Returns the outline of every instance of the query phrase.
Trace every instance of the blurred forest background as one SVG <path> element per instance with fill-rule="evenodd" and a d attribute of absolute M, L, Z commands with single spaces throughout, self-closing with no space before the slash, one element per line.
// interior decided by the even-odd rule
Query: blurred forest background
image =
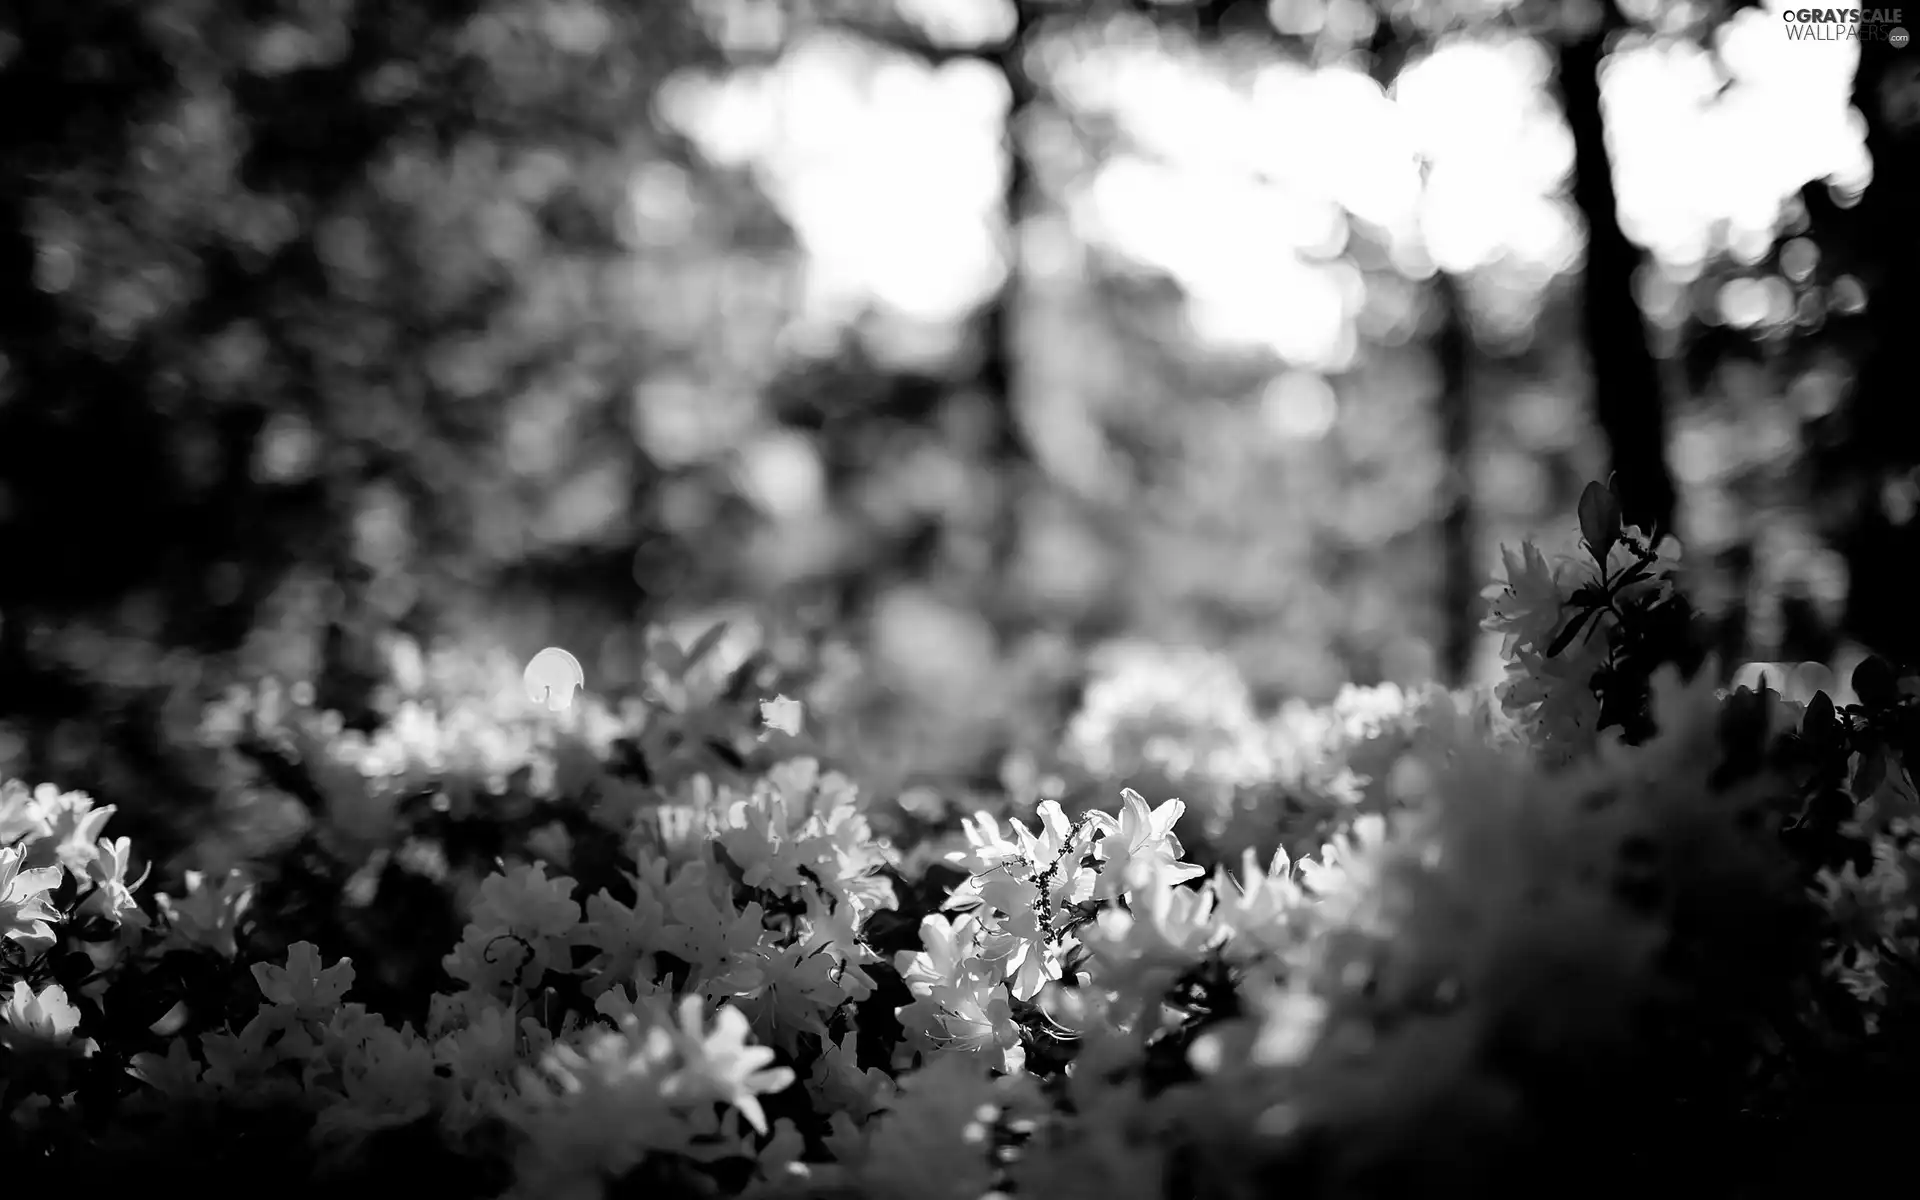
<path fill-rule="evenodd" d="M 1681 0 L 90 0 L 13 0 L 0 15 L 0 774 L 185 803 L 203 783 L 190 747 L 201 708 L 231 682 L 269 673 L 315 681 L 317 701 L 363 723 L 397 636 L 525 658 L 548 643 L 570 648 L 599 692 L 637 682 L 646 627 L 738 614 L 840 666 L 845 722 L 873 752 L 878 780 L 990 774 L 1011 746 L 1058 735 L 1104 646 L 1199 647 L 1236 664 L 1257 703 L 1328 698 L 1345 682 L 1489 679 L 1478 601 L 1502 541 L 1565 525 L 1582 483 L 1613 471 L 1633 519 L 1676 531 L 1726 661 L 1833 663 L 1851 646 L 1916 656 L 1905 571 L 1916 559 L 1920 445 L 1907 353 L 1920 326 L 1920 51 L 1869 41 L 1788 42 L 1779 6 Z"/>

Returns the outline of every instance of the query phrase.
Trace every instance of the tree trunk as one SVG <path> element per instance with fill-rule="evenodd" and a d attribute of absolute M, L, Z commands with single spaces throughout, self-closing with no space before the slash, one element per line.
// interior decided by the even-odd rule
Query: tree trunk
<path fill-rule="evenodd" d="M 1034 206 L 1036 187 L 1030 158 L 1021 137 L 1021 126 L 1039 91 L 1023 62 L 1038 23 L 1033 0 L 1014 0 L 1016 21 L 1008 36 L 997 45 L 956 47 L 939 44 L 908 23 L 841 16 L 821 19 L 821 27 L 844 29 L 936 67 L 958 60 L 983 63 L 997 72 L 1005 82 L 1010 102 L 1003 128 L 1006 174 L 999 207 L 1007 230 L 1005 279 L 975 318 L 976 354 L 969 374 L 951 382 L 977 394 L 988 416 L 988 429 L 981 451 L 1002 492 L 988 532 L 990 571 L 1000 595 L 1014 594 L 1003 582 L 1019 550 L 1021 496 L 1034 479 L 1032 451 L 1020 419 L 1022 309 L 1026 283 L 1021 244 L 1021 225 Z M 930 524 L 902 559 L 914 575 L 924 574 L 943 550 L 942 529 Z M 840 599 L 842 605 L 860 605 L 851 592 Z M 996 617 L 1016 616 L 1010 609 L 996 609 Z"/>
<path fill-rule="evenodd" d="M 1475 554 L 1473 427 L 1470 369 L 1473 341 L 1464 299 L 1457 281 L 1445 272 L 1437 272 L 1433 294 L 1442 314 L 1431 345 L 1440 376 L 1437 412 L 1445 471 L 1437 500 L 1440 577 L 1437 599 L 1440 625 L 1439 666 L 1441 677 L 1454 687 L 1466 683 L 1470 672 L 1482 606 L 1478 593 L 1485 577 Z M 1387 16 L 1381 16 L 1367 47 L 1370 76 L 1384 89 L 1391 89 L 1406 61 L 1411 46 Z"/>
<path fill-rule="evenodd" d="M 1623 25 L 1618 9 L 1608 2 L 1600 26 L 1582 35 L 1570 34 L 1559 53 L 1560 88 L 1575 147 L 1572 193 L 1588 229 L 1587 261 L 1582 278 L 1582 326 L 1591 362 L 1595 417 L 1607 441 L 1614 484 L 1628 523 L 1665 533 L 1674 527 L 1675 489 L 1666 458 L 1666 417 L 1660 376 L 1634 292 L 1634 277 L 1643 255 L 1621 230 L 1601 107 L 1599 71 L 1609 34 Z"/>
<path fill-rule="evenodd" d="M 1882 499 L 1887 486 L 1900 484 L 1920 463 L 1920 409 L 1916 409 L 1912 341 L 1920 326 L 1920 224 L 1920 125 L 1914 118 L 1920 102 L 1920 63 L 1913 48 L 1897 50 L 1884 40 L 1864 40 L 1852 100 L 1863 116 L 1874 175 L 1857 211 L 1858 248 L 1867 295 L 1868 348 L 1843 416 L 1845 431 L 1840 464 L 1851 486 L 1853 521 L 1838 543 L 1849 565 L 1850 585 L 1843 625 L 1846 635 L 1885 655 L 1907 662 L 1920 662 L 1920 623 L 1916 623 L 1909 571 L 1920 551 L 1920 525 Z"/>
<path fill-rule="evenodd" d="M 1003 135 L 1007 163 L 1001 209 L 1006 227 L 1006 274 L 1001 286 L 981 317 L 983 345 L 978 384 L 992 415 L 992 436 L 987 448 L 990 464 L 1004 485 L 991 536 L 993 575 L 999 580 L 1014 564 L 1020 536 L 1020 494 L 1033 482 L 1031 452 L 1022 428 L 1020 408 L 1022 307 L 1026 283 L 1022 242 L 1023 224 L 1033 208 L 1035 185 L 1032 165 L 1022 138 L 1022 126 L 1037 97 L 1037 88 L 1024 62 L 1036 21 L 1030 0 L 1015 0 L 1016 28 L 992 57 L 1007 86 L 1010 100 Z"/>
<path fill-rule="evenodd" d="M 1432 345 L 1442 379 L 1438 403 L 1442 449 L 1446 470 L 1441 494 L 1440 538 L 1442 555 L 1441 610 L 1443 629 L 1440 658 L 1443 677 L 1452 687 L 1466 684 L 1471 668 L 1481 606 L 1478 596 L 1482 579 L 1475 554 L 1472 485 L 1473 414 L 1470 386 L 1471 333 L 1457 282 L 1443 271 L 1436 275 L 1435 293 L 1442 308 L 1442 320 Z"/>

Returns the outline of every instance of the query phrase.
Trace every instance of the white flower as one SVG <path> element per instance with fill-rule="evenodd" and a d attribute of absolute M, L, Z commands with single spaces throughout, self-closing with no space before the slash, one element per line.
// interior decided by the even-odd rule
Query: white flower
<path fill-rule="evenodd" d="M 804 709 L 800 701 L 779 694 L 772 700 L 760 702 L 762 719 L 768 730 L 784 733 L 791 737 L 798 737 L 801 731 Z"/>
<path fill-rule="evenodd" d="M 250 970 L 268 1003 L 293 1007 L 303 1016 L 319 1018 L 338 1005 L 353 982 L 355 972 L 350 959 L 342 958 L 331 967 L 323 969 L 317 949 L 312 943 L 303 941 L 290 946 L 286 967 L 256 962 Z"/>
<path fill-rule="evenodd" d="M 605 889 L 589 897 L 585 905 L 587 919 L 577 935 L 578 944 L 599 952 L 581 971 L 587 976 L 586 995 L 594 996 L 630 977 L 639 966 L 650 961 L 652 951 L 662 946 L 667 920 L 665 909 L 649 888 L 631 874 L 627 877 L 637 893 L 632 907 L 619 903 Z"/>
<path fill-rule="evenodd" d="M 766 1119 L 757 1095 L 782 1091 L 795 1080 L 790 1068 L 768 1066 L 777 1056 L 770 1048 L 747 1044 L 750 1028 L 746 1017 L 728 1005 L 718 1009 L 711 1030 L 703 1028 L 700 999 L 690 996 L 681 1000 L 675 1037 L 684 1063 L 668 1082 L 662 1093 L 677 1100 L 702 1097 L 724 1102 L 738 1110 L 758 1133 L 767 1133 Z"/>
<path fill-rule="evenodd" d="M 14 780 L 0 781 L 0 846 L 24 842 L 31 843 L 47 836 L 52 831 L 42 808 L 26 785 Z"/>
<path fill-rule="evenodd" d="M 187 896 L 178 900 L 166 893 L 156 894 L 156 902 L 170 925 L 166 945 L 209 948 L 229 959 L 237 954 L 235 934 L 239 920 L 250 906 L 253 896 L 252 888 L 236 869 L 217 885 L 209 886 L 205 875 L 196 871 L 186 871 Z"/>
<path fill-rule="evenodd" d="M 0 847 L 0 938 L 20 942 L 31 950 L 51 945 L 55 937 L 49 922 L 59 917 L 50 902 L 50 893 L 61 881 L 62 869 L 54 866 L 22 870 L 25 856 L 22 851 L 9 847 Z"/>
<path fill-rule="evenodd" d="M 1175 884 L 1203 875 L 1202 867 L 1179 861 L 1184 849 L 1172 829 L 1186 809 L 1183 801 L 1171 798 L 1150 811 L 1143 797 L 1130 788 L 1123 790 L 1123 806 L 1118 822 L 1102 812 L 1094 820 L 1108 832 L 1097 844 L 1097 852 L 1104 859 L 1098 894 L 1104 898 L 1130 892 L 1164 878 Z"/>
<path fill-rule="evenodd" d="M 1502 546 L 1505 580 L 1497 580 L 1481 594 L 1491 603 L 1482 628 L 1503 634 L 1502 656 L 1511 655 L 1516 648 L 1546 647 L 1557 632 L 1565 597 L 1561 588 L 1558 572 L 1531 541 L 1524 542 L 1519 553 Z"/>
<path fill-rule="evenodd" d="M 64 987 L 50 983 L 36 995 L 25 981 L 15 981 L 10 999 L 0 1009 L 0 1044 L 16 1051 L 57 1049 L 69 1046 L 81 1019 L 81 1013 L 69 1000 Z M 83 1047 L 92 1049 L 90 1039 Z"/>
<path fill-rule="evenodd" d="M 1179 887 L 1164 870 L 1160 877 L 1137 890 L 1128 909 L 1111 908 L 1101 912 L 1094 927 L 1081 937 L 1099 965 L 1094 980 L 1100 987 L 1122 993 L 1133 1007 L 1134 1031 L 1145 1036 L 1158 1026 L 1152 1019 L 1163 1003 L 1167 992 L 1183 973 L 1196 964 L 1218 931 L 1212 916 L 1214 898 L 1210 890 Z"/>
<path fill-rule="evenodd" d="M 135 1054 L 132 1059 L 129 1073 L 167 1097 L 184 1097 L 190 1095 L 201 1079 L 204 1067 L 194 1058 L 185 1038 L 175 1038 L 169 1042 L 167 1055 L 163 1056 L 150 1053 Z"/>
<path fill-rule="evenodd" d="M 58 865 L 82 877 L 96 854 L 101 830 L 117 809 L 111 805 L 96 809 L 91 797 L 81 792 L 62 793 L 50 785 L 43 785 L 35 791 L 34 802 L 43 817 L 47 831 L 45 836 L 34 840 L 28 848 L 28 861 L 35 867 Z"/>
<path fill-rule="evenodd" d="M 130 838 L 122 837 L 112 840 L 101 838 L 96 854 L 87 866 L 87 875 L 95 887 L 80 907 L 80 911 L 117 923 L 125 922 L 140 927 L 146 924 L 146 917 L 135 901 L 133 891 L 142 885 L 151 871 L 151 862 L 139 878 L 130 883 L 126 879 L 132 855 Z"/>
<path fill-rule="evenodd" d="M 476 989 L 500 995 L 514 988 L 535 989 L 549 969 L 568 969 L 567 953 L 578 933 L 581 908 L 571 897 L 576 881 L 563 875 L 548 880 L 539 865 L 525 865 L 508 874 L 494 874 L 484 881 L 459 945 L 442 960 L 449 975 Z"/>

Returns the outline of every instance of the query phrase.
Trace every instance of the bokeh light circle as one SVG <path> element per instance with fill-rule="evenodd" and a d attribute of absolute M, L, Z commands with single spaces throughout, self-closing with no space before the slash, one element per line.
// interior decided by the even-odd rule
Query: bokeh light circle
<path fill-rule="evenodd" d="M 547 647 L 536 654 L 525 669 L 523 680 L 529 700 L 557 713 L 571 706 L 574 690 L 584 687 L 584 672 L 578 660 L 566 650 L 556 647 Z"/>

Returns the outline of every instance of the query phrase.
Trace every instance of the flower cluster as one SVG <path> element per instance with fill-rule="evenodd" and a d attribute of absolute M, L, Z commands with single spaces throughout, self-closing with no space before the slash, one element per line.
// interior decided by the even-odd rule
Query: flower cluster
<path fill-rule="evenodd" d="M 430 1176 L 455 1195 L 586 1198 L 625 1193 L 978 1200 L 981 1195 L 1192 1196 L 1510 1194 L 1554 1169 L 1597 1193 L 1626 1184 L 1651 1156 L 1750 1127 L 1758 1179 L 1781 1123 L 1843 1106 L 1847 1086 L 1896 1094 L 1920 1082 L 1885 1040 L 1920 1015 L 1920 798 L 1907 764 L 1920 752 L 1920 681 L 1872 658 L 1853 675 L 1854 704 L 1723 689 L 1687 647 L 1671 552 L 1646 546 L 1602 487 L 1581 503 L 1588 562 L 1553 566 L 1531 545 L 1509 556 L 1488 624 L 1506 637 L 1510 671 L 1496 698 L 1376 687 L 1256 719 L 1242 694 L 1165 704 L 1116 686 L 1098 694 L 1061 757 L 1092 773 L 1135 734 L 1168 777 L 1232 779 L 1196 816 L 1213 861 L 1189 862 L 1182 799 L 1021 797 L 966 817 L 953 843 L 902 851 L 877 837 L 856 783 L 806 753 L 812 714 L 777 690 L 695 673 L 721 635 L 660 655 L 645 714 L 582 695 L 568 709 L 442 706 L 411 662 L 380 733 L 350 738 L 305 695 L 262 689 L 210 718 L 207 736 L 319 811 L 298 856 L 160 869 L 166 891 L 104 827 L 116 809 L 49 786 L 0 785 L 0 1103 L 10 1164 L 109 1188 L 293 1170 L 333 1189 Z M 296 920 L 294 877 L 337 887 L 332 907 Z M 1147 725 L 1195 729 L 1186 751 Z M 414 943 L 354 938 L 416 925 Z M 338 818 L 371 798 L 382 820 Z"/>
<path fill-rule="evenodd" d="M 1497 689 L 1503 709 L 1548 761 L 1562 764 L 1592 750 L 1600 730 L 1612 725 L 1636 734 L 1644 732 L 1647 681 L 1657 665 L 1684 657 L 1684 629 L 1690 613 L 1673 585 L 1681 548 L 1670 535 L 1656 543 L 1646 531 L 1622 524 L 1619 501 L 1602 484 L 1589 485 L 1580 501 L 1581 553 L 1550 560 L 1530 541 L 1516 551 L 1503 548 L 1504 577 L 1484 591 L 1490 606 L 1484 628 L 1502 635 L 1502 652 L 1508 662 L 1507 678 Z"/>

